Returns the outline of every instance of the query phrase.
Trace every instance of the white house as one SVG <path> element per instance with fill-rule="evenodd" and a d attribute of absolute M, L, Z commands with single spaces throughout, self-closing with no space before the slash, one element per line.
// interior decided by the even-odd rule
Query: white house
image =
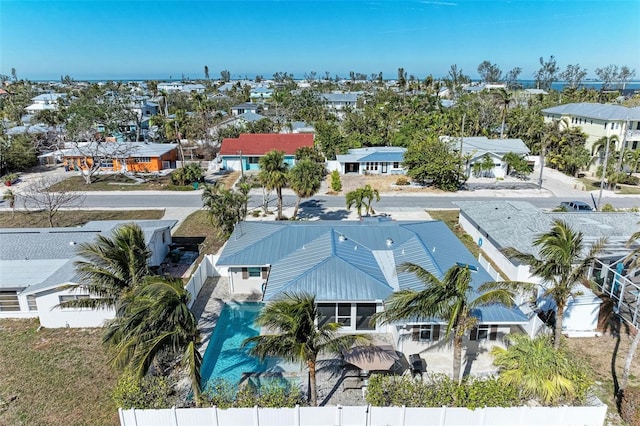
<path fill-rule="evenodd" d="M 442 136 L 441 139 L 447 141 L 452 144 L 452 148 L 459 151 L 461 142 L 463 155 L 468 158 L 466 174 L 470 175 L 474 164 L 482 162 L 487 154 L 493 160 L 494 164 L 494 168 L 486 173 L 491 177 L 501 178 L 506 177 L 508 166 L 502 159 L 506 153 L 514 153 L 523 156 L 529 155 L 530 151 L 524 142 L 520 139 L 490 139 L 484 136 L 470 137 L 459 138 L 448 136 Z"/>
<path fill-rule="evenodd" d="M 204 85 L 197 83 L 173 82 L 162 82 L 157 84 L 157 89 L 159 92 L 164 91 L 168 93 L 174 92 L 193 93 L 204 93 L 206 89 Z"/>
<path fill-rule="evenodd" d="M 454 203 L 460 207 L 459 223 L 462 227 L 506 275 L 508 280 L 541 284 L 539 277 L 532 275 L 528 265 L 520 264 L 507 258 L 501 250 L 507 247 L 513 247 L 523 252 L 538 256 L 538 248 L 531 244 L 537 236 L 549 231 L 554 220 L 560 219 L 568 223 L 571 228 L 582 233 L 587 246 L 604 237 L 608 237 L 608 243 L 597 257 L 606 264 L 612 263 L 626 256 L 632 250 L 626 246 L 626 241 L 637 229 L 637 224 L 640 220 L 640 214 L 628 212 L 604 213 L 579 213 L 545 212 L 525 201 L 459 201 Z M 562 331 L 571 335 L 582 335 L 595 333 L 601 300 L 587 287 L 583 287 L 578 295 L 570 300 L 566 308 Z M 541 297 L 544 290 L 542 286 L 534 299 L 537 307 L 541 312 L 557 308 L 551 299 Z"/>
<path fill-rule="evenodd" d="M 66 94 L 60 93 L 48 93 L 39 95 L 31 99 L 32 103 L 24 109 L 30 114 L 34 114 L 40 111 L 45 110 L 57 110 L 59 100 L 66 98 Z"/>
<path fill-rule="evenodd" d="M 336 160 L 329 162 L 328 170 L 337 170 L 342 174 L 352 173 L 363 174 L 380 174 L 385 175 L 406 174 L 406 170 L 402 165 L 404 154 L 407 148 L 399 147 L 368 147 L 362 148 L 350 149 L 346 155 L 336 155 Z"/>
<path fill-rule="evenodd" d="M 81 259 L 76 253 L 79 244 L 93 242 L 98 235 L 110 236 L 116 228 L 128 222 L 116 221 L 92 221 L 80 227 L 66 228 L 0 228 L 0 318 L 39 318 L 41 325 L 48 328 L 69 327 L 101 327 L 105 321 L 114 317 L 114 311 L 110 309 L 60 309 L 55 307 L 61 302 L 72 299 L 88 298 L 93 296 L 82 291 L 64 290 L 59 287 L 68 284 L 78 284 L 74 261 Z M 148 262 L 150 266 L 159 266 L 168 253 L 171 242 L 171 229 L 177 222 L 170 220 L 149 220 L 147 221 L 135 221 L 144 231 L 146 243 L 152 254 Z"/>

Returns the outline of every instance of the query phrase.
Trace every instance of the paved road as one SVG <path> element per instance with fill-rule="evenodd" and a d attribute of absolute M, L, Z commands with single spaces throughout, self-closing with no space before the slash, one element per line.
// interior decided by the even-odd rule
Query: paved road
<path fill-rule="evenodd" d="M 540 208 L 552 208 L 559 205 L 561 201 L 569 201 L 565 198 L 550 196 L 546 193 L 540 196 L 530 195 L 524 195 L 515 197 L 509 196 L 508 190 L 498 193 L 483 195 L 464 194 L 427 196 L 423 195 L 382 195 L 380 201 L 374 204 L 375 208 L 380 211 L 401 209 L 414 210 L 429 208 L 453 208 L 455 201 L 472 200 L 483 201 L 495 199 L 528 201 Z M 82 206 L 93 208 L 103 207 L 108 208 L 119 207 L 157 208 L 172 207 L 197 208 L 202 206 L 200 193 L 190 192 L 177 192 L 147 193 L 136 192 L 111 194 L 103 192 L 98 194 L 94 193 L 87 194 Z M 318 195 L 304 201 L 301 205 L 301 209 L 326 208 L 345 208 L 345 200 L 343 196 L 322 196 Z M 602 202 L 611 204 L 617 208 L 628 208 L 640 206 L 640 197 L 616 197 L 603 198 Z M 262 196 L 251 196 L 250 207 L 259 207 L 262 202 Z M 295 197 L 287 194 L 284 198 L 284 206 L 292 206 L 295 202 Z M 593 204 L 590 196 L 571 198 Z M 271 207 L 276 207 L 275 199 L 269 203 Z"/>

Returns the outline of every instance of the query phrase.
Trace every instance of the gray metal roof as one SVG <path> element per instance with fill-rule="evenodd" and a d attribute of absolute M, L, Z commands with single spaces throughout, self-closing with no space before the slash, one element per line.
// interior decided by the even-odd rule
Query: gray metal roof
<path fill-rule="evenodd" d="M 462 214 L 473 222 L 498 248 L 513 247 L 521 251 L 537 255 L 539 250 L 532 243 L 536 236 L 549 231 L 554 220 L 559 219 L 564 220 L 573 229 L 582 233 L 587 244 L 604 237 L 609 238 L 609 246 L 605 249 L 610 253 L 619 252 L 623 254 L 629 250 L 624 246 L 629 237 L 638 230 L 638 222 L 640 222 L 640 214 L 629 212 L 620 212 L 608 213 L 604 212 L 582 213 L 546 212 L 525 201 L 458 201 L 454 203 L 459 206 Z"/>
<path fill-rule="evenodd" d="M 362 148 L 350 149 L 347 154 L 341 155 L 337 155 L 336 158 L 339 163 L 352 162 L 372 162 L 376 161 L 379 162 L 383 161 L 390 162 L 402 162 L 406 148 L 400 147 L 368 147 L 366 148 Z"/>
<path fill-rule="evenodd" d="M 602 120 L 640 120 L 640 107 L 630 108 L 619 105 L 592 103 L 571 103 L 549 108 L 543 109 L 542 112 L 548 114 L 577 116 Z"/>
<path fill-rule="evenodd" d="M 63 155 L 68 156 L 81 156 L 88 152 L 100 152 L 106 155 L 126 155 L 131 158 L 140 157 L 159 157 L 169 152 L 178 146 L 174 144 L 146 143 L 138 142 L 91 142 L 89 143 L 81 143 L 76 147 L 62 150 Z"/>
<path fill-rule="evenodd" d="M 93 242 L 98 234 L 110 234 L 118 227 L 132 221 L 91 221 L 80 227 L 66 228 L 0 228 L 0 288 L 19 287 L 27 287 L 28 292 L 33 292 L 68 282 L 72 282 L 76 274 L 72 263 L 79 258 L 76 253 L 79 244 Z M 147 244 L 155 231 L 166 228 L 171 229 L 178 221 L 172 220 L 148 220 L 146 221 L 135 221 L 143 230 Z"/>
<path fill-rule="evenodd" d="M 492 139 L 482 136 L 476 137 L 463 137 L 462 150 L 464 154 L 473 154 L 474 157 L 481 156 L 487 153 L 492 153 L 501 158 L 501 157 L 510 152 L 518 154 L 529 154 L 530 150 L 521 139 Z M 453 143 L 454 149 L 459 149 L 460 143 L 460 139 L 454 137 L 446 136 L 442 139 Z"/>
<path fill-rule="evenodd" d="M 266 118 L 265 116 L 249 111 L 248 111 L 241 114 L 237 115 L 237 119 L 242 119 L 248 122 L 256 122 Z"/>
<path fill-rule="evenodd" d="M 236 229 L 222 251 L 217 266 L 247 266 L 272 265 L 264 296 L 265 300 L 277 299 L 284 292 L 303 292 L 314 294 L 318 301 L 367 301 L 384 300 L 396 290 L 407 289 L 422 290 L 423 285 L 414 274 L 396 271 L 399 265 L 406 262 L 417 263 L 441 279 L 447 270 L 458 263 L 473 265 L 478 271 L 472 273 L 472 286 L 476 288 L 485 282 L 492 281 L 491 277 L 444 223 L 439 221 L 419 222 L 402 222 L 387 220 L 370 219 L 361 221 L 265 222 L 242 222 Z M 526 317 L 518 309 L 495 305 L 480 309 L 477 314 L 487 322 L 526 322 Z"/>
<path fill-rule="evenodd" d="M 359 160 L 361 162 L 402 162 L 404 159 L 404 153 L 400 152 L 377 152 L 364 157 Z"/>
<path fill-rule="evenodd" d="M 351 102 L 355 103 L 361 94 L 360 92 L 348 92 L 346 93 L 325 93 L 321 95 L 324 100 L 328 102 Z"/>

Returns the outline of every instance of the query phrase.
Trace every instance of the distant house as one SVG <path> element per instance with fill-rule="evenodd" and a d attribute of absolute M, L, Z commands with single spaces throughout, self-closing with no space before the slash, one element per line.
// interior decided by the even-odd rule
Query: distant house
<path fill-rule="evenodd" d="M 384 175 L 395 174 L 406 174 L 406 169 L 402 166 L 403 158 L 407 148 L 400 147 L 368 147 L 364 148 L 349 149 L 348 154 L 342 155 L 337 155 L 335 161 L 329 162 L 328 170 L 337 170 L 342 174 L 352 173 L 363 174 L 380 174 Z"/>
<path fill-rule="evenodd" d="M 259 159 L 273 149 L 285 152 L 285 162 L 291 166 L 295 164 L 295 153 L 298 148 L 303 147 L 314 147 L 314 134 L 242 134 L 237 138 L 224 138 L 218 155 L 224 169 L 236 171 L 245 170 L 259 170 Z"/>
<path fill-rule="evenodd" d="M 250 90 L 250 99 L 252 103 L 257 104 L 262 104 L 270 100 L 274 90 L 263 86 L 258 86 Z"/>
<path fill-rule="evenodd" d="M 486 171 L 486 175 L 491 177 L 502 178 L 506 176 L 508 167 L 507 163 L 502 159 L 506 153 L 513 153 L 525 156 L 529 155 L 530 151 L 524 142 L 520 139 L 490 139 L 483 136 L 476 137 L 464 137 L 462 141 L 462 154 L 468 158 L 466 172 L 468 176 L 473 169 L 474 164 L 482 162 L 487 155 L 494 161 L 494 167 L 491 171 Z M 460 138 L 456 138 L 448 136 L 443 136 L 442 139 L 453 144 L 452 148 L 459 151 L 460 147 Z"/>
<path fill-rule="evenodd" d="M 48 93 L 39 95 L 31 99 L 32 103 L 24 109 L 30 114 L 34 114 L 40 111 L 47 110 L 57 110 L 58 106 L 59 99 L 66 98 L 66 94 L 56 93 Z"/>
<path fill-rule="evenodd" d="M 321 94 L 322 99 L 330 110 L 335 111 L 341 111 L 347 108 L 355 108 L 359 97 L 362 96 L 363 92 L 335 92 L 331 93 L 327 93 Z"/>
<path fill-rule="evenodd" d="M 78 170 L 85 167 L 84 161 L 88 157 L 100 158 L 102 162 L 100 168 L 104 171 L 122 172 L 121 171 L 148 173 L 158 172 L 162 170 L 175 168 L 177 159 L 177 144 L 144 143 L 136 142 L 93 142 L 89 143 L 80 143 L 75 147 L 60 151 L 63 160 L 71 170 Z M 89 158 L 88 162 L 93 161 Z"/>
<path fill-rule="evenodd" d="M 55 306 L 67 300 L 96 297 L 83 291 L 64 290 L 59 287 L 68 284 L 79 284 L 74 262 L 81 259 L 76 253 L 79 244 L 93 242 L 98 235 L 109 236 L 126 222 L 119 221 L 92 221 L 80 227 L 62 228 L 0 228 L 0 318 L 39 318 L 41 325 L 49 328 L 70 327 L 98 327 L 103 325 L 106 320 L 113 318 L 115 313 L 113 309 L 60 309 Z M 177 221 L 157 220 L 135 221 L 144 231 L 146 243 L 152 254 L 148 266 L 159 266 L 169 252 L 171 241 L 171 230 Z"/>
<path fill-rule="evenodd" d="M 158 91 L 165 91 L 169 93 L 173 92 L 194 93 L 205 93 L 205 86 L 201 84 L 197 83 L 198 84 L 179 82 L 161 82 L 163 83 L 158 83 L 157 88 Z"/>
<path fill-rule="evenodd" d="M 237 105 L 231 107 L 231 111 L 234 116 L 240 115 L 249 112 L 256 114 L 258 113 L 259 106 L 256 104 L 248 103 L 245 103 Z"/>
<path fill-rule="evenodd" d="M 422 290 L 423 284 L 413 273 L 398 272 L 398 266 L 406 262 L 416 263 L 440 278 L 454 265 L 468 265 L 472 271 L 472 287 L 476 287 L 493 279 L 442 221 L 402 222 L 379 218 L 366 218 L 360 221 L 260 222 L 244 222 L 236 228 L 222 250 L 216 263 L 220 275 L 228 277 L 230 294 L 253 294 L 265 301 L 277 300 L 287 293 L 307 293 L 315 296 L 321 323 L 328 321 L 341 323 L 343 332 L 374 333 L 387 333 L 399 350 L 407 354 L 418 353 L 429 362 L 429 357 L 451 356 L 452 349 L 445 339 L 446 320 L 438 318 L 417 318 L 404 322 L 385 325 L 371 321 L 373 314 L 384 310 L 383 302 L 395 292 L 407 289 Z M 495 304 L 474 310 L 474 315 L 478 320 L 477 326 L 465 337 L 465 345 L 473 351 L 481 352 L 496 344 L 502 344 L 503 335 L 512 332 L 521 332 L 521 327 L 529 321 L 517 307 Z"/>
<path fill-rule="evenodd" d="M 541 110 L 546 123 L 560 120 L 559 125 L 563 128 L 569 127 L 573 128 L 578 127 L 588 135 L 585 147 L 592 152 L 594 143 L 603 137 L 611 138 L 615 136 L 615 149 L 619 151 L 621 147 L 636 150 L 640 148 L 640 107 L 631 108 L 619 105 L 591 103 L 571 103 Z"/>

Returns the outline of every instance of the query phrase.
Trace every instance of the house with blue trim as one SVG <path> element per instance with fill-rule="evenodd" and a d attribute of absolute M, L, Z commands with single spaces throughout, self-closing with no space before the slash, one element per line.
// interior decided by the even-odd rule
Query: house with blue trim
<path fill-rule="evenodd" d="M 406 170 L 403 166 L 404 156 L 407 148 L 399 147 L 368 147 L 362 148 L 350 149 L 347 154 L 341 155 L 336 155 L 336 160 L 329 163 L 329 170 L 337 170 L 342 174 L 352 173 L 361 174 L 376 174 L 389 175 L 406 174 Z"/>
<path fill-rule="evenodd" d="M 384 309 L 384 301 L 394 292 L 407 289 L 420 290 L 424 285 L 414 274 L 398 271 L 398 267 L 405 262 L 418 264 L 441 279 L 448 269 L 458 264 L 468 265 L 472 271 L 472 285 L 475 290 L 482 284 L 493 280 L 489 274 L 442 221 L 394 221 L 384 218 L 367 218 L 361 221 L 317 221 L 299 222 L 277 221 L 272 222 L 250 221 L 240 222 L 218 256 L 216 267 L 221 275 L 228 278 L 229 290 L 232 295 L 251 294 L 266 302 L 280 298 L 287 293 L 306 293 L 315 295 L 320 315 L 319 322 L 329 321 L 341 323 L 345 332 L 372 333 L 389 333 L 398 349 L 406 353 L 419 353 L 432 356 L 447 356 L 452 350 L 448 340 L 444 339 L 446 323 L 442 318 L 417 318 L 407 322 L 385 325 L 371 323 L 372 315 Z M 466 338 L 467 347 L 477 352 L 478 348 L 502 343 L 502 337 L 508 333 L 521 332 L 528 319 L 517 306 L 495 304 L 474 310 L 473 314 L 478 320 L 477 325 Z"/>
<path fill-rule="evenodd" d="M 300 147 L 314 147 L 314 134 L 307 134 L 299 133 L 297 134 L 242 134 L 237 138 L 225 138 L 222 142 L 218 157 L 223 169 L 234 171 L 259 171 L 259 159 L 270 151 L 275 150 L 284 152 L 285 161 L 291 168 L 295 163 L 295 152 Z"/>

